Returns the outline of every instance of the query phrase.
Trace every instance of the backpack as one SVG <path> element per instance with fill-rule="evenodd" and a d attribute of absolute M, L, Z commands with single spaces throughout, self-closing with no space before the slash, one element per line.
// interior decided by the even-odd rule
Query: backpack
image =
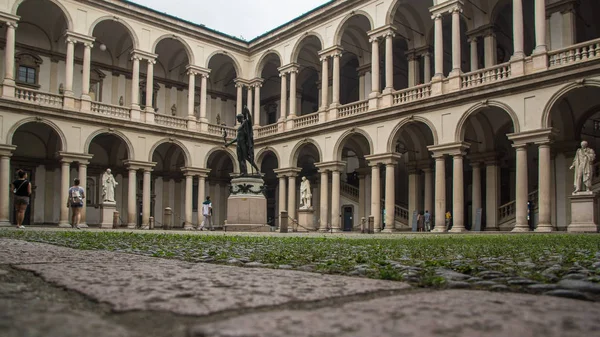
<path fill-rule="evenodd" d="M 81 204 L 83 203 L 83 199 L 80 192 L 80 188 L 76 188 L 71 190 L 71 203 L 74 204 Z"/>

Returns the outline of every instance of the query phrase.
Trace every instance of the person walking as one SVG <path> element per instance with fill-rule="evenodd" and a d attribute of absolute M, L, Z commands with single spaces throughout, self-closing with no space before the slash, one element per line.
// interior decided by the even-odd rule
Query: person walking
<path fill-rule="evenodd" d="M 85 192 L 81 186 L 80 188 L 80 180 L 76 178 L 73 186 L 69 188 L 67 204 L 67 207 L 71 208 L 72 212 L 71 224 L 72 228 L 81 229 L 79 225 L 80 220 L 81 216 L 81 210 L 84 206 Z"/>
<path fill-rule="evenodd" d="M 31 183 L 27 179 L 27 172 L 20 170 L 17 173 L 18 178 L 12 184 L 12 190 L 14 198 L 14 202 L 16 214 L 16 224 L 18 229 L 24 229 L 23 223 L 25 215 L 26 210 L 29 204 L 32 191 Z"/>
<path fill-rule="evenodd" d="M 205 227 L 205 226 L 208 222 L 209 228 L 212 232 L 213 228 L 212 219 L 212 204 L 208 195 L 202 205 L 202 213 L 204 217 L 204 220 L 203 220 L 199 229 L 202 231 Z"/>
<path fill-rule="evenodd" d="M 424 219 L 424 215 L 420 212 L 418 212 L 417 217 L 417 231 L 420 232 L 424 232 L 425 230 Z"/>
<path fill-rule="evenodd" d="M 451 221 L 452 217 L 450 211 L 447 211 L 445 215 L 446 227 L 446 231 L 449 231 L 451 228 Z"/>
<path fill-rule="evenodd" d="M 426 209 L 424 216 L 425 227 L 425 231 L 427 232 L 431 231 L 431 214 Z"/>

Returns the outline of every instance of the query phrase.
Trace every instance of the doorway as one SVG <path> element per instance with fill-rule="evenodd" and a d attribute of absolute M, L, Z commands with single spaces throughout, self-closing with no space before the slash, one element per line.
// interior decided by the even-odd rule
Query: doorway
<path fill-rule="evenodd" d="M 354 210 L 353 206 L 344 206 L 343 209 L 343 231 L 352 231 L 354 226 L 353 223 L 353 216 Z"/>

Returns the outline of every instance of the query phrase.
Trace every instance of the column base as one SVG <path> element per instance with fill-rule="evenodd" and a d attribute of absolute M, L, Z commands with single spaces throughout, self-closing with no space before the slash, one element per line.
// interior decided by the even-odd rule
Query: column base
<path fill-rule="evenodd" d="M 75 109 L 75 98 L 73 97 L 73 93 L 67 94 L 67 92 L 65 92 L 63 99 L 63 108 L 66 109 Z"/>
<path fill-rule="evenodd" d="M 327 121 L 327 109 L 323 109 L 318 111 L 319 117 L 319 123 L 323 123 Z"/>
<path fill-rule="evenodd" d="M 386 228 L 382 230 L 381 229 L 381 233 L 393 233 L 400 232 L 397 229 L 393 228 Z"/>
<path fill-rule="evenodd" d="M 285 123 L 285 128 L 286 130 L 290 130 L 293 129 L 294 123 L 293 118 L 295 118 L 295 116 L 289 116 Z"/>
<path fill-rule="evenodd" d="M 194 230 L 193 224 L 191 223 L 186 223 L 183 228 L 185 230 Z"/>
<path fill-rule="evenodd" d="M 459 91 L 461 88 L 461 76 L 462 72 L 459 70 L 453 70 L 450 74 L 448 78 L 448 91 L 451 92 Z"/>
<path fill-rule="evenodd" d="M 515 225 L 515 227 L 510 231 L 513 232 L 530 232 L 530 228 L 526 225 Z"/>
<path fill-rule="evenodd" d="M 136 104 L 132 104 L 130 110 L 130 116 L 131 120 L 138 121 L 142 120 L 141 119 L 141 113 L 140 106 Z"/>
<path fill-rule="evenodd" d="M 554 231 L 554 230 L 551 224 L 547 223 L 549 224 L 538 224 L 537 229 L 536 227 L 535 232 L 550 232 Z"/>
<path fill-rule="evenodd" d="M 432 230 L 430 231 L 433 233 L 445 233 L 446 231 L 446 229 L 444 228 L 438 228 L 438 226 L 437 226 Z"/>
<path fill-rule="evenodd" d="M 127 226 L 128 229 L 135 229 L 137 228 L 137 224 L 135 223 L 128 223 Z"/>
<path fill-rule="evenodd" d="M 59 223 L 58 226 L 60 228 L 72 228 L 72 226 L 68 223 Z"/>
<path fill-rule="evenodd" d="M 431 96 L 437 96 L 443 94 L 443 81 L 444 77 L 443 74 L 435 74 L 432 79 L 430 83 L 431 83 Z"/>
<path fill-rule="evenodd" d="M 525 68 L 524 55 L 522 54 L 514 54 L 509 61 L 511 65 L 511 77 L 521 76 L 525 74 Z"/>
<path fill-rule="evenodd" d="M 2 96 L 8 98 L 14 98 L 15 96 L 15 81 L 10 79 L 4 79 L 4 80 L 2 84 Z"/>
<path fill-rule="evenodd" d="M 146 109 L 144 116 L 145 116 L 145 123 L 148 124 L 155 124 L 155 113 L 151 111 L 147 111 Z"/>
<path fill-rule="evenodd" d="M 88 95 L 82 95 L 81 98 L 81 102 L 80 111 L 85 112 L 91 112 L 91 97 Z"/>
<path fill-rule="evenodd" d="M 80 223 L 79 226 L 81 228 L 89 228 L 88 224 L 84 222 L 85 223 Z"/>
<path fill-rule="evenodd" d="M 548 58 L 547 51 L 545 46 L 544 46 L 538 50 L 534 50 L 532 57 L 533 61 L 533 69 L 535 72 L 540 71 L 547 70 L 548 68 Z"/>
<path fill-rule="evenodd" d="M 383 95 L 381 97 L 380 104 L 379 108 L 391 107 L 393 104 L 393 98 L 392 91 L 386 92 L 384 91 Z"/>
<path fill-rule="evenodd" d="M 464 227 L 458 228 L 455 226 L 454 226 L 448 231 L 451 233 L 462 233 L 467 232 L 469 231 L 465 228 Z"/>
<path fill-rule="evenodd" d="M 14 226 L 7 220 L 3 220 L 5 221 L 0 221 L 0 227 L 10 227 Z"/>

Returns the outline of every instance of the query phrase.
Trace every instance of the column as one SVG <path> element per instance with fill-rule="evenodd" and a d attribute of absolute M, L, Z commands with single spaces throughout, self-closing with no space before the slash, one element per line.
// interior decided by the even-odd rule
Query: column
<path fill-rule="evenodd" d="M 188 90 L 187 115 L 188 119 L 194 119 L 194 112 L 195 90 L 195 82 L 196 72 L 189 69 L 188 74 L 189 78 L 188 83 Z M 148 98 L 148 93 L 147 96 Z"/>
<path fill-rule="evenodd" d="M 209 75 L 207 74 L 201 74 L 201 81 L 200 102 L 200 120 L 204 122 L 207 122 L 207 116 L 206 118 L 207 108 L 207 100 L 206 102 L 207 96 L 206 97 L 207 91 L 207 80 Z"/>
<path fill-rule="evenodd" d="M 146 92 L 146 99 L 145 106 L 146 106 L 145 110 L 148 112 L 155 112 L 153 105 L 153 91 L 154 87 L 153 82 L 154 65 L 157 61 L 148 59 L 147 61 L 147 65 Z M 193 97 L 192 100 L 193 102 Z"/>
<path fill-rule="evenodd" d="M 427 53 L 423 54 L 424 70 L 424 83 L 429 83 L 431 80 L 431 55 L 429 52 L 425 52 Z"/>
<path fill-rule="evenodd" d="M 452 9 L 452 62 L 453 68 L 452 70 L 455 75 L 461 73 L 461 55 L 460 22 L 460 13 L 463 11 L 457 7 Z"/>
<path fill-rule="evenodd" d="M 142 222 L 141 227 L 145 227 L 149 226 L 149 222 L 151 202 L 150 190 L 151 188 L 151 171 L 149 168 L 145 168 L 143 174 L 143 189 L 142 204 L 143 202 L 142 209 Z"/>
<path fill-rule="evenodd" d="M 328 73 L 329 68 L 328 65 L 328 57 L 326 56 L 322 56 L 324 57 L 321 57 L 322 66 L 321 81 L 321 110 L 327 110 L 329 104 L 328 99 L 329 74 Z M 282 83 L 282 87 L 283 89 L 283 85 Z"/>
<path fill-rule="evenodd" d="M 287 210 L 286 199 L 286 176 L 280 175 L 279 178 L 279 197 L 278 206 L 279 212 L 284 211 L 282 210 Z"/>
<path fill-rule="evenodd" d="M 562 25 L 562 47 L 570 46 L 576 43 L 576 13 L 574 8 L 570 8 L 564 11 L 561 11 Z M 549 31 L 550 25 L 546 21 L 547 32 L 547 40 L 552 40 L 548 38 L 550 36 Z M 545 47 L 548 49 L 548 45 Z"/>
<path fill-rule="evenodd" d="M 6 34 L 5 57 L 5 69 L 4 84 L 9 83 L 14 86 L 14 67 L 15 45 L 15 31 L 18 23 L 9 22 L 5 24 L 7 28 Z"/>
<path fill-rule="evenodd" d="M 73 82 L 74 60 L 74 53 L 75 41 L 70 38 L 66 38 L 67 48 L 66 58 L 65 79 L 65 83 L 64 94 L 67 96 L 73 96 Z"/>
<path fill-rule="evenodd" d="M 413 163 L 406 166 L 407 170 L 408 178 L 408 217 L 409 225 L 412 226 L 412 216 L 414 211 L 420 211 L 419 206 L 418 196 L 420 191 L 419 192 L 418 179 L 418 171 Z"/>
<path fill-rule="evenodd" d="M 386 76 L 385 78 L 386 82 L 386 86 L 385 90 L 388 92 L 392 92 L 394 90 L 393 77 L 393 40 L 394 34 L 390 32 L 385 35 L 386 53 L 385 62 L 386 72 Z M 409 72 L 410 70 L 410 64 L 409 66 Z M 410 83 L 410 76 L 409 81 Z"/>
<path fill-rule="evenodd" d="M 67 207 L 68 191 L 69 185 L 70 162 L 63 159 L 61 162 L 61 172 L 60 195 L 60 203 L 59 201 L 60 208 L 60 212 L 59 227 L 70 227 L 69 216 L 69 208 Z"/>
<path fill-rule="evenodd" d="M 359 100 L 364 100 L 365 98 L 365 74 L 364 72 L 360 72 L 358 73 L 359 79 Z"/>
<path fill-rule="evenodd" d="M 393 232 L 395 228 L 395 168 L 395 164 L 391 163 L 387 163 L 386 166 L 385 196 L 385 222 L 386 226 L 384 230 L 386 232 Z"/>
<path fill-rule="evenodd" d="M 260 126 L 260 106 L 261 108 L 260 99 L 260 93 L 262 84 L 258 81 L 255 85 L 254 92 L 255 97 L 254 98 L 254 108 L 253 110 L 254 124 L 256 127 Z"/>
<path fill-rule="evenodd" d="M 10 175 L 10 155 L 2 155 L 0 158 L 0 226 L 6 225 L 10 225 L 11 221 L 10 222 L 9 190 L 9 186 L 11 178 Z"/>
<path fill-rule="evenodd" d="M 184 219 L 185 223 L 184 225 L 184 229 L 193 229 L 193 219 L 192 221 L 193 213 L 192 197 L 193 181 L 193 175 L 190 173 L 185 173 L 185 198 Z M 200 200 L 197 201 L 201 204 L 203 202 Z"/>
<path fill-rule="evenodd" d="M 535 35 L 536 45 L 534 53 L 547 53 L 546 40 L 546 17 L 545 0 L 536 0 L 534 5 L 535 9 Z"/>
<path fill-rule="evenodd" d="M 83 72 L 82 70 L 82 97 L 89 99 L 90 77 L 91 50 L 94 45 L 90 42 L 85 42 L 84 45 Z M 82 219 L 83 217 L 83 210 L 82 212 Z M 82 222 L 83 224 L 83 219 Z"/>
<path fill-rule="evenodd" d="M 435 225 L 434 232 L 444 232 L 445 230 L 446 187 L 445 164 L 445 159 L 444 155 L 437 155 L 435 158 L 435 214 Z"/>
<path fill-rule="evenodd" d="M 297 205 L 296 204 L 296 192 L 297 194 L 296 185 L 296 173 L 292 172 L 288 178 L 288 216 L 292 218 L 297 221 L 296 212 Z"/>
<path fill-rule="evenodd" d="M 411 53 L 407 55 L 408 63 L 408 87 L 412 87 L 418 84 L 418 80 L 417 76 L 419 72 L 418 71 L 418 65 L 416 57 L 414 54 L 415 53 Z"/>
<path fill-rule="evenodd" d="M 497 56 L 496 37 L 494 33 L 490 31 L 484 38 L 484 64 L 486 68 L 494 66 L 498 63 Z"/>
<path fill-rule="evenodd" d="M 431 168 L 427 167 L 422 169 L 424 173 L 424 210 L 428 211 L 431 215 L 433 212 L 433 198 L 432 194 L 433 188 L 433 172 Z"/>
<path fill-rule="evenodd" d="M 520 59 L 524 57 L 524 42 L 523 13 L 522 0 L 513 0 L 513 47 L 514 51 L 513 58 Z"/>
<path fill-rule="evenodd" d="M 539 180 L 538 201 L 539 219 L 536 231 L 541 232 L 548 232 L 552 231 L 551 218 L 551 168 L 550 143 L 543 143 L 539 145 Z"/>
<path fill-rule="evenodd" d="M 516 148 L 516 181 L 515 218 L 515 226 L 512 231 L 517 232 L 529 231 L 527 216 L 528 188 L 528 180 L 527 173 L 528 175 L 527 160 L 527 149 L 526 144 L 515 144 L 512 146 Z"/>
<path fill-rule="evenodd" d="M 486 212 L 485 210 L 486 218 L 486 231 L 498 231 L 498 218 L 499 196 L 500 187 L 499 172 L 499 167 L 496 161 L 488 161 L 485 163 L 486 167 Z"/>
<path fill-rule="evenodd" d="M 198 225 L 200 225 L 204 219 L 202 209 L 202 204 L 206 198 L 205 193 L 205 184 L 206 178 L 204 174 L 200 174 L 199 176 L 198 174 L 198 187 L 197 196 L 198 202 L 197 215 L 197 219 Z"/>
<path fill-rule="evenodd" d="M 361 173 L 360 175 L 359 173 L 359 195 L 358 216 L 358 221 L 360 221 L 364 217 L 366 218 L 366 198 L 366 179 L 365 175 Z"/>
<path fill-rule="evenodd" d="M 78 177 L 80 181 L 80 187 L 85 191 L 87 191 L 87 162 L 79 162 L 78 175 Z M 87 203 L 86 200 L 90 196 L 86 195 L 85 194 L 84 204 L 82 208 L 81 209 L 80 226 L 83 227 L 87 227 L 86 218 Z"/>
<path fill-rule="evenodd" d="M 372 181 L 371 186 L 371 193 L 372 191 L 371 200 L 371 214 L 374 218 L 374 230 L 377 232 L 381 231 L 381 210 L 380 179 L 380 170 L 378 164 L 370 164 L 372 169 L 371 176 Z"/>
<path fill-rule="evenodd" d="M 372 45 L 371 58 L 371 78 L 372 76 L 371 85 L 372 88 L 370 97 L 375 97 L 379 94 L 380 90 L 380 81 L 379 76 L 380 72 L 379 65 L 379 46 L 377 37 L 372 37 L 370 40 Z"/>
<path fill-rule="evenodd" d="M 329 200 L 328 193 L 328 171 L 320 168 L 320 201 L 319 199 L 320 205 L 320 221 L 319 232 L 326 232 L 328 223 L 328 214 L 329 216 L 328 207 Z"/>
<path fill-rule="evenodd" d="M 252 111 L 253 109 L 253 87 L 252 85 L 248 85 L 247 88 L 247 103 L 246 105 L 249 111 Z"/>
<path fill-rule="evenodd" d="M 136 173 L 136 169 L 129 167 L 128 172 L 129 173 L 128 180 L 128 205 L 127 203 L 128 227 L 129 229 L 133 229 L 137 227 L 136 204 L 136 181 L 137 177 Z"/>
<path fill-rule="evenodd" d="M 333 69 L 332 96 L 332 105 L 335 106 L 339 105 L 340 99 L 339 101 L 340 89 L 340 63 L 341 53 L 336 53 L 332 56 L 333 58 Z"/>
<path fill-rule="evenodd" d="M 134 55 L 132 58 L 133 66 L 132 72 L 131 89 L 131 101 L 132 109 L 139 109 L 139 64 L 140 58 Z"/>
<path fill-rule="evenodd" d="M 471 230 L 474 230 L 475 226 L 477 210 L 482 208 L 481 183 L 481 167 L 479 162 L 475 162 L 471 164 L 472 168 L 472 225 Z"/>
<path fill-rule="evenodd" d="M 474 71 L 478 70 L 478 52 L 477 48 L 478 46 L 477 41 L 477 37 L 472 37 L 469 39 L 470 47 L 470 71 Z"/>
<path fill-rule="evenodd" d="M 242 113 L 242 107 L 243 101 L 242 103 L 243 97 L 243 84 L 238 82 L 239 83 L 236 83 L 237 92 L 236 95 L 236 116 Z M 235 124 L 237 125 L 237 119 Z"/>
<path fill-rule="evenodd" d="M 340 176 L 341 172 L 337 168 L 332 171 L 332 183 L 331 194 L 332 192 L 331 201 L 331 227 L 333 232 L 338 232 L 342 230 L 340 225 L 341 221 L 340 210 L 341 207 L 340 202 Z"/>
<path fill-rule="evenodd" d="M 290 72 L 290 95 L 289 99 L 290 103 L 289 110 L 289 114 L 290 118 L 294 118 L 296 115 L 297 103 L 297 70 L 293 68 Z"/>
<path fill-rule="evenodd" d="M 443 78 L 443 37 L 442 14 L 437 14 L 431 17 L 434 21 L 434 52 L 435 56 L 434 65 L 434 72 L 435 72 L 434 76 L 439 78 Z"/>
<path fill-rule="evenodd" d="M 453 155 L 453 196 L 452 227 L 451 232 L 462 232 L 466 231 L 464 224 L 464 188 L 463 177 L 464 173 L 463 166 L 463 153 Z"/>
<path fill-rule="evenodd" d="M 280 120 L 284 120 L 286 118 L 287 114 L 287 82 L 286 75 L 285 71 L 280 73 L 281 83 L 280 105 Z"/>

